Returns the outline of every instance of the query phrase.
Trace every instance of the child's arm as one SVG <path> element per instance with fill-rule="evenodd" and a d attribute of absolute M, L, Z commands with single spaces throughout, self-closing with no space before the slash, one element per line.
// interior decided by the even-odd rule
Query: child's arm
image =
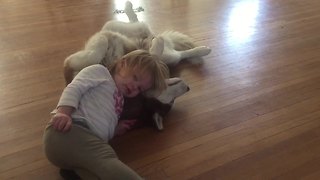
<path fill-rule="evenodd" d="M 70 130 L 71 129 L 72 121 L 71 115 L 74 110 L 74 108 L 70 106 L 59 106 L 55 115 L 51 118 L 51 122 L 54 129 L 61 132 L 66 132 Z"/>
<path fill-rule="evenodd" d="M 83 94 L 85 94 L 88 90 L 97 86 L 103 82 L 112 79 L 112 78 L 108 71 L 104 66 L 100 65 L 94 65 L 85 68 L 78 73 L 73 80 L 64 90 L 61 96 L 59 101 L 58 106 L 69 106 L 73 107 L 77 110 L 80 101 Z"/>
<path fill-rule="evenodd" d="M 56 114 L 52 117 L 51 122 L 53 125 L 54 129 L 62 132 L 66 132 L 71 129 L 72 121 L 71 115 L 75 109 L 77 109 L 82 96 L 84 94 L 91 88 L 97 86 L 104 81 L 108 80 L 112 77 L 106 73 L 109 73 L 106 68 L 100 65 L 93 65 L 95 66 L 88 67 L 79 72 L 72 82 L 65 88 L 60 98 L 57 108 Z"/>
<path fill-rule="evenodd" d="M 137 121 L 136 119 L 133 119 L 129 120 L 119 120 L 117 125 L 115 129 L 115 136 L 119 136 L 122 135 L 133 128 Z"/>

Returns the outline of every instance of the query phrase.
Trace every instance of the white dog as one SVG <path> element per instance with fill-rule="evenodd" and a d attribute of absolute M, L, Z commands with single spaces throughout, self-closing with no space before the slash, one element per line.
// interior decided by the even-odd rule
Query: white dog
<path fill-rule="evenodd" d="M 118 21 L 110 21 L 105 24 L 101 30 L 91 37 L 85 45 L 84 49 L 67 57 L 64 63 L 64 74 L 66 83 L 70 83 L 74 75 L 82 69 L 87 66 L 100 63 L 106 66 L 113 62 L 127 53 L 137 49 L 142 49 L 149 50 L 150 53 L 158 56 L 168 65 L 175 65 L 183 59 L 185 59 L 195 64 L 202 63 L 202 56 L 208 55 L 211 51 L 211 49 L 205 46 L 196 46 L 190 37 L 179 32 L 171 31 L 167 31 L 155 36 L 151 31 L 147 24 L 143 22 L 139 22 L 130 2 L 126 2 L 125 11 L 129 19 L 129 23 Z"/>

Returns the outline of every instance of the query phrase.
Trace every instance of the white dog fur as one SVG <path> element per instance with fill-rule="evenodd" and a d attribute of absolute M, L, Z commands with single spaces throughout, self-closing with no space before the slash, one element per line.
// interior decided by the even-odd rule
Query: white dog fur
<path fill-rule="evenodd" d="M 73 54 L 66 58 L 64 64 L 64 75 L 67 84 L 70 83 L 74 75 L 82 69 L 87 66 L 100 63 L 106 66 L 127 53 L 137 49 L 144 49 L 157 56 L 168 65 L 175 65 L 183 59 L 185 59 L 195 64 L 202 63 L 202 56 L 208 55 L 211 51 L 210 47 L 202 46 L 196 46 L 190 37 L 179 32 L 173 31 L 167 31 L 155 36 L 151 31 L 147 24 L 138 20 L 136 15 L 132 7 L 132 5 L 130 1 L 126 2 L 125 11 L 130 21 L 129 23 L 118 21 L 108 21 L 101 30 L 92 36 L 85 45 L 84 49 Z"/>

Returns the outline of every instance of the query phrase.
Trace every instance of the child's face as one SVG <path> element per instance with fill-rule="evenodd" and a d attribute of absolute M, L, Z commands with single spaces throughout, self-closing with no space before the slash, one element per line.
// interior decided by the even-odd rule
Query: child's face
<path fill-rule="evenodd" d="M 120 64 L 119 72 L 114 75 L 114 79 L 117 87 L 125 97 L 134 97 L 138 95 L 139 93 L 147 90 L 151 88 L 152 84 L 152 79 L 149 73 L 146 72 L 144 73 L 138 71 L 140 70 L 136 69 L 132 69 L 128 67 L 127 68 L 124 64 Z"/>

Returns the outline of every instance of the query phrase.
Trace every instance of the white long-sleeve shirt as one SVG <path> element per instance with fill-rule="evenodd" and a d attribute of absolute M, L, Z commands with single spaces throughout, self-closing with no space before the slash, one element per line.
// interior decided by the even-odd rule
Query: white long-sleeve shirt
<path fill-rule="evenodd" d="M 57 107 L 62 106 L 70 106 L 75 108 L 75 110 L 72 114 L 72 118 L 76 119 L 80 119 L 86 122 L 90 130 L 99 137 L 107 141 L 111 139 L 114 135 L 115 128 L 118 122 L 118 118 L 122 110 L 123 104 L 123 97 L 118 90 L 113 79 L 108 70 L 108 69 L 101 65 L 93 65 L 83 69 L 78 73 L 74 79 L 64 90 L 62 94 Z"/>

